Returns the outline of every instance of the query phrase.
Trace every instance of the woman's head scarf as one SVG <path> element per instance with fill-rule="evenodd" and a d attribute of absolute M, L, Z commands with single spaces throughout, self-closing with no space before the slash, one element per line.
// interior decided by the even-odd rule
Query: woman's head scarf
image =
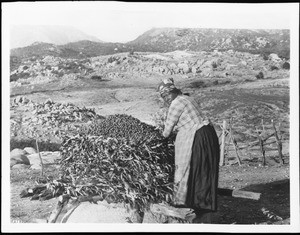
<path fill-rule="evenodd" d="M 173 91 L 177 90 L 179 90 L 175 87 L 173 78 L 168 78 L 166 79 L 165 79 L 160 83 L 158 87 L 158 91 L 160 94 L 162 96 L 166 95 Z"/>

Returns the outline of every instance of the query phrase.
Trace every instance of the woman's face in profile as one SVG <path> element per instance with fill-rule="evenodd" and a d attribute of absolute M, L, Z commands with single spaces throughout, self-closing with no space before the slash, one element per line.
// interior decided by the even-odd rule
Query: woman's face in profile
<path fill-rule="evenodd" d="M 176 98 L 177 95 L 173 93 L 167 93 L 169 94 L 164 94 L 162 97 L 164 101 L 167 105 L 170 105 L 172 101 Z"/>

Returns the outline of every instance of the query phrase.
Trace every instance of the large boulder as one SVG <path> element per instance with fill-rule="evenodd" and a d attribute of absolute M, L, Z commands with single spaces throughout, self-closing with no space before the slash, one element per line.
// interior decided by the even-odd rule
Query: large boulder
<path fill-rule="evenodd" d="M 158 219 L 155 215 L 148 211 L 145 211 L 144 216 L 140 217 L 134 210 L 129 210 L 122 204 L 110 203 L 110 204 L 104 201 L 100 201 L 95 204 L 88 202 L 83 202 L 76 208 L 65 222 L 68 223 L 158 223 Z M 58 218 L 58 224 L 62 218 Z"/>
<path fill-rule="evenodd" d="M 110 204 L 103 202 L 98 202 L 97 204 L 93 204 L 88 202 L 83 202 L 78 206 L 70 216 L 67 221 L 67 223 L 128 223 L 127 218 L 129 215 L 126 211 L 126 209 L 121 205 L 114 204 Z"/>
<path fill-rule="evenodd" d="M 40 152 L 40 153 L 43 163 L 44 166 L 55 165 L 61 159 L 61 155 L 59 151 L 52 152 L 50 151 L 43 151 L 45 152 Z M 30 161 L 31 165 L 30 169 L 34 169 L 38 170 L 42 168 L 39 155 L 38 153 L 34 153 L 27 156 Z"/>
<path fill-rule="evenodd" d="M 21 164 L 30 165 L 30 162 L 28 158 L 27 157 L 28 153 L 24 150 L 16 148 L 17 149 L 13 149 L 10 154 L 10 166 L 12 167 L 17 164 Z"/>
<path fill-rule="evenodd" d="M 13 149 L 10 153 L 10 157 L 12 158 L 16 156 L 22 155 L 26 155 L 27 153 L 25 150 L 17 148 Z"/>

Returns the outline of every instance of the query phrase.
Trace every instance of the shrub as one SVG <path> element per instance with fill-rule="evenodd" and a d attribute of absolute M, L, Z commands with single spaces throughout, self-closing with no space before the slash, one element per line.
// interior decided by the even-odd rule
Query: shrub
<path fill-rule="evenodd" d="M 19 78 L 20 77 L 16 74 L 12 74 L 11 76 L 10 74 L 10 82 L 17 81 Z"/>
<path fill-rule="evenodd" d="M 282 66 L 283 69 L 289 70 L 290 68 L 290 63 L 286 62 L 284 62 Z"/>
<path fill-rule="evenodd" d="M 217 68 L 217 64 L 214 60 L 214 62 L 212 62 L 212 68 L 215 69 Z"/>
<path fill-rule="evenodd" d="M 109 63 L 113 63 L 114 61 L 118 61 L 118 58 L 111 56 L 113 57 L 109 57 L 107 62 Z"/>
<path fill-rule="evenodd" d="M 265 52 L 262 56 L 264 60 L 268 60 L 269 59 L 269 55 L 266 53 Z"/>
<path fill-rule="evenodd" d="M 259 72 L 256 76 L 257 79 L 263 79 L 264 77 L 264 76 L 263 72 Z"/>
<path fill-rule="evenodd" d="M 276 66 L 272 65 L 270 68 L 271 71 L 280 69 Z"/>
<path fill-rule="evenodd" d="M 101 80 L 102 78 L 102 77 L 98 75 L 95 75 L 91 76 L 91 79 L 96 80 Z"/>
<path fill-rule="evenodd" d="M 15 81 L 16 81 L 21 78 L 26 79 L 30 77 L 30 74 L 25 72 L 21 72 L 23 73 L 14 74 L 10 75 L 10 82 Z"/>
<path fill-rule="evenodd" d="M 213 81 L 213 85 L 218 85 L 219 84 L 218 80 L 214 80 L 216 81 Z"/>
<path fill-rule="evenodd" d="M 207 86 L 204 81 L 194 81 L 190 83 L 190 87 L 193 88 L 202 88 L 203 86 L 203 88 Z"/>

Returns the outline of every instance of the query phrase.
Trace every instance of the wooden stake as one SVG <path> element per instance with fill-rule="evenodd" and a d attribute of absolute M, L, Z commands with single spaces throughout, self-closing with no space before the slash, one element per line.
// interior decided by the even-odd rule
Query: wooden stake
<path fill-rule="evenodd" d="M 278 136 L 276 128 L 274 123 L 272 119 L 272 121 L 273 127 L 275 131 L 275 136 L 277 144 L 277 146 L 278 150 L 281 163 L 281 164 L 285 164 L 284 163 L 282 152 L 282 143 Z"/>
<path fill-rule="evenodd" d="M 224 165 L 224 157 L 225 147 L 225 143 L 226 127 L 226 120 L 223 120 L 222 135 L 222 142 L 221 146 L 220 159 L 219 165 L 222 166 Z"/>
<path fill-rule="evenodd" d="M 263 165 L 264 167 L 266 162 L 265 160 L 265 156 L 264 143 L 264 139 L 263 139 L 261 134 L 256 127 L 257 126 L 254 126 L 256 130 L 257 134 L 257 136 L 259 144 L 263 159 Z"/>
<path fill-rule="evenodd" d="M 238 148 L 237 143 L 232 133 L 232 129 L 230 124 L 229 128 L 230 134 L 230 138 L 234 147 L 236 153 L 236 157 L 239 165 L 241 166 L 241 161 L 238 154 Z"/>
<path fill-rule="evenodd" d="M 44 174 L 44 167 L 41 155 L 39 149 L 38 145 L 38 141 L 36 138 L 36 144 L 37 150 L 41 164 L 41 176 L 45 175 Z"/>
<path fill-rule="evenodd" d="M 68 196 L 60 196 L 59 199 L 58 203 L 55 209 L 51 214 L 49 219 L 49 223 L 55 223 L 63 208 L 68 202 L 69 198 Z"/>
<path fill-rule="evenodd" d="M 265 158 L 265 157 L 264 142 L 261 137 L 262 136 L 258 136 L 259 140 L 260 149 L 263 157 L 263 165 L 264 167 L 266 163 Z"/>
<path fill-rule="evenodd" d="M 139 208 L 136 204 L 134 205 L 129 205 L 129 209 L 130 219 L 132 223 L 142 223 L 144 218 L 144 213 L 142 210 L 141 212 Z"/>
<path fill-rule="evenodd" d="M 66 223 L 68 219 L 75 209 L 79 206 L 81 202 L 78 200 L 76 200 L 71 203 L 71 207 L 69 208 L 67 212 L 62 218 L 60 222 L 61 223 Z"/>

